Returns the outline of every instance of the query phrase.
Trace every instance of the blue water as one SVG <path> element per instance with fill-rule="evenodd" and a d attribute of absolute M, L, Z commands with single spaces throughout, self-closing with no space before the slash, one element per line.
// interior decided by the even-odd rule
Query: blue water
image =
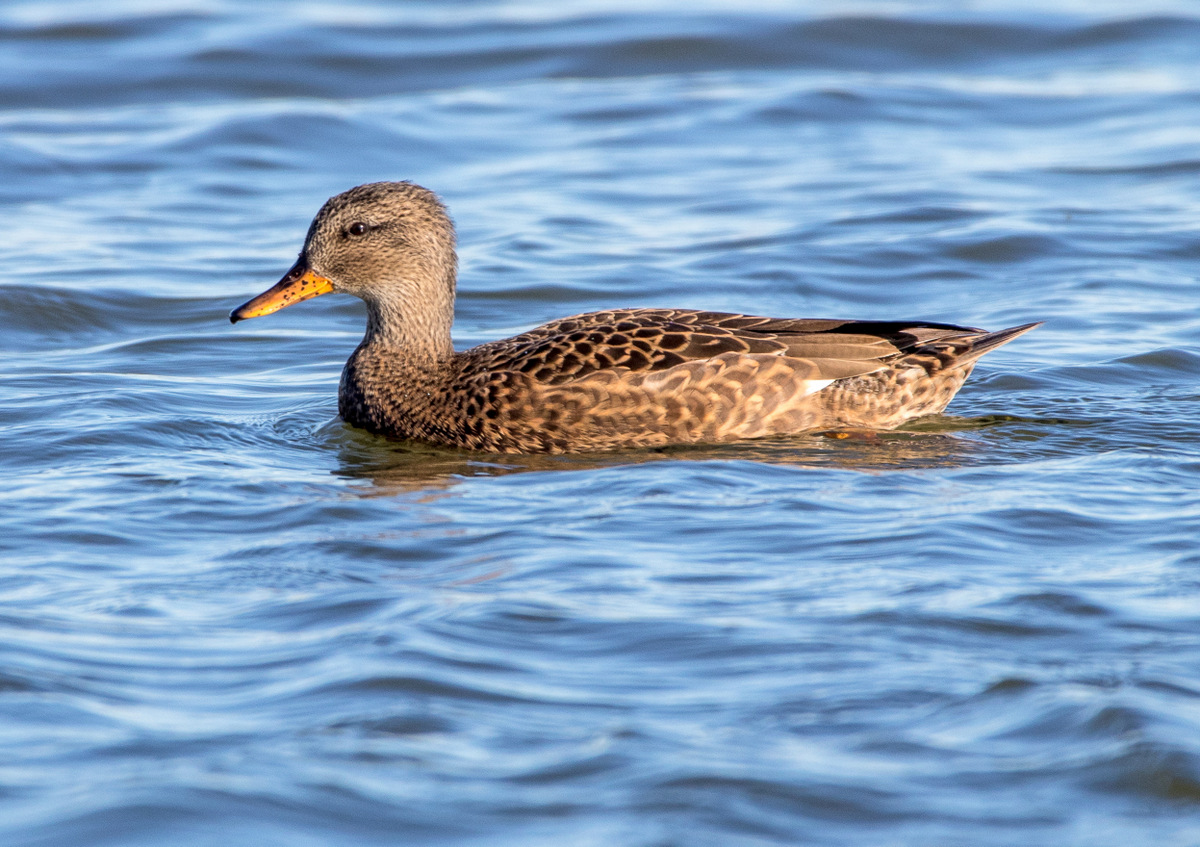
<path fill-rule="evenodd" d="M 178 3 L 41 1 L 0 4 L 0 211 L 4 247 L 0 331 L 0 843 L 7 845 L 936 845 L 1200 845 L 1200 284 L 1200 9 L 1193 2 L 648 2 Z M 945 415 L 877 439 L 804 437 L 722 446 L 551 458 L 476 456 L 378 440 L 336 420 L 336 379 L 364 326 L 358 301 L 328 296 L 233 328 L 227 312 L 287 270 L 321 201 L 352 184 L 410 178 L 441 193 L 459 225 L 462 269 L 455 341 L 465 347 L 576 312 L 621 306 L 680 306 L 788 316 L 929 319 L 996 328 L 1042 319 L 1046 325 L 986 358 Z"/>

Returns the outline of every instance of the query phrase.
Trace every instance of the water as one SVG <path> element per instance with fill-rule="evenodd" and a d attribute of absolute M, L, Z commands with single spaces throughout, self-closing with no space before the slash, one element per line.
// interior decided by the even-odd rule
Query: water
<path fill-rule="evenodd" d="M 0 202 L 4 223 L 0 469 L 0 842 L 9 845 L 1013 845 L 1200 845 L 1200 502 L 1195 420 L 1200 399 L 1200 17 L 1192 2 L 811 2 L 359 3 L 9 2 L 0 7 Z M 364 324 L 358 301 L 330 296 L 232 328 L 226 313 L 289 268 L 311 216 L 326 197 L 364 180 L 411 178 L 441 192 L 460 226 L 462 269 L 456 342 L 478 344 L 569 313 L 619 306 L 683 306 L 795 316 L 921 318 L 996 328 L 1041 319 L 1047 325 L 986 358 L 945 417 L 876 440 L 801 438 L 718 447 L 555 458 L 473 456 L 387 443 L 335 420 L 336 379 Z"/>

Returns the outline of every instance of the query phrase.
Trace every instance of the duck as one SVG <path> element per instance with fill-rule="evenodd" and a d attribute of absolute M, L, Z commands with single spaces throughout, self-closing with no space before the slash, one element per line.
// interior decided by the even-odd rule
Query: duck
<path fill-rule="evenodd" d="M 916 418 L 943 412 L 982 356 L 1040 325 L 1039 321 L 996 331 L 936 322 L 781 318 L 680 308 L 619 308 L 562 318 L 512 337 L 456 352 L 451 337 L 457 281 L 456 234 L 446 207 L 434 192 L 410 181 L 363 184 L 330 198 L 313 218 L 298 258 L 277 284 L 232 311 L 231 322 L 260 317 L 328 292 L 358 296 L 367 306 L 366 334 L 343 368 L 338 391 L 338 411 L 344 422 L 381 436 L 466 451 L 555 454 L 717 443 L 827 431 L 872 432 L 891 430 Z"/>

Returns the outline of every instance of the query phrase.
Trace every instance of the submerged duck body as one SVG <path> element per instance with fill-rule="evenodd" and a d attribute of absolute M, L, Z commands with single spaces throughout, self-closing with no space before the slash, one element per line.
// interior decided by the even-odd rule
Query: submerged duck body
<path fill-rule="evenodd" d="M 339 389 L 339 412 L 345 421 L 381 435 L 463 449 L 508 453 L 563 453 L 702 442 L 711 443 L 830 429 L 886 430 L 945 408 L 981 356 L 1035 327 L 1036 323 L 993 332 L 941 323 L 786 319 L 679 309 L 625 309 L 585 314 L 558 320 L 514 337 L 455 353 L 451 341 L 456 275 L 455 232 L 444 207 L 432 192 L 408 182 L 365 184 L 330 199 L 314 219 L 298 261 L 277 285 L 233 311 L 231 321 L 261 316 L 325 292 L 345 292 L 362 298 L 369 308 L 366 336 L 345 365 Z"/>

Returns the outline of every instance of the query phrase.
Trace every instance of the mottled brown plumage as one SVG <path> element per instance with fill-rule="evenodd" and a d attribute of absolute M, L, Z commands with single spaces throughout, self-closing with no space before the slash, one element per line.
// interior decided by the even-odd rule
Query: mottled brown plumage
<path fill-rule="evenodd" d="M 569 452 L 743 439 L 829 429 L 891 429 L 915 417 L 942 411 L 983 354 L 1035 327 L 1031 324 L 995 332 L 937 323 L 782 319 L 680 309 L 626 309 L 580 315 L 556 321 L 517 336 L 456 353 L 450 341 L 456 277 L 455 232 L 443 206 L 433 192 L 402 182 L 365 184 L 330 199 L 314 219 L 298 261 L 278 285 L 231 313 L 232 320 L 259 316 L 327 291 L 348 292 L 366 301 L 369 315 L 366 336 L 345 366 L 339 390 L 339 412 L 346 421 L 376 433 L 459 448 L 499 452 Z"/>

